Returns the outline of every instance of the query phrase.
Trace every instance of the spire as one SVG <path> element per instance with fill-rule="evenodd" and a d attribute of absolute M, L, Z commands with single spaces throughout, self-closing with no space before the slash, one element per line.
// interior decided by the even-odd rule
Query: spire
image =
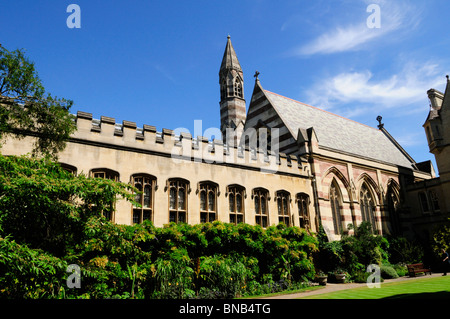
<path fill-rule="evenodd" d="M 219 73 L 221 73 L 225 70 L 235 69 L 235 70 L 243 72 L 234 49 L 231 42 L 230 36 L 228 34 L 227 40 L 228 38 L 222 61 Z"/>

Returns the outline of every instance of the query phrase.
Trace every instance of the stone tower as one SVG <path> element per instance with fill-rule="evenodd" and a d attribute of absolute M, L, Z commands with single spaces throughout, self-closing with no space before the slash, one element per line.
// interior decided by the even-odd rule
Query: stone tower
<path fill-rule="evenodd" d="M 237 146 L 240 140 L 244 127 L 246 116 L 246 105 L 244 97 L 244 83 L 243 72 L 238 60 L 234 49 L 231 43 L 230 36 L 228 36 L 227 42 L 219 73 L 220 95 L 220 111 L 222 138 L 229 146 Z"/>

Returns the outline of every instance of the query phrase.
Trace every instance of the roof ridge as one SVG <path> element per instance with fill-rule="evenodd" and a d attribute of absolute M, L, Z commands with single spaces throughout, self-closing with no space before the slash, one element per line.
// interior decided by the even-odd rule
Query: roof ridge
<path fill-rule="evenodd" d="M 317 107 L 313 106 L 297 100 L 287 97 L 271 91 L 264 89 L 262 89 L 268 93 L 270 93 L 295 102 L 314 109 L 324 112 L 329 114 L 357 124 L 359 124 L 372 129 L 378 131 L 380 130 L 376 128 L 345 117 L 331 112 Z"/>

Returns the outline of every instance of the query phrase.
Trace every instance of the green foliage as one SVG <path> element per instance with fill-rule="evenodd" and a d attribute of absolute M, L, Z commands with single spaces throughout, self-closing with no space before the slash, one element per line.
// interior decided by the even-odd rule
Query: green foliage
<path fill-rule="evenodd" d="M 388 250 L 390 258 L 389 258 L 391 263 L 399 263 L 401 262 L 410 264 L 411 263 L 417 263 L 422 261 L 424 256 L 424 247 L 417 241 L 412 241 L 407 239 L 403 237 L 388 237 L 389 244 L 389 248 Z"/>
<path fill-rule="evenodd" d="M 388 265 L 381 265 L 380 270 L 382 279 L 394 279 L 399 277 L 398 273 L 396 271 L 392 266 Z"/>
<path fill-rule="evenodd" d="M 31 247 L 45 249 L 51 253 L 61 256 L 70 248 L 83 227 L 83 223 L 93 216 L 100 216 L 102 211 L 109 208 L 111 204 L 120 196 L 132 200 L 131 186 L 108 180 L 88 178 L 82 175 L 75 176 L 62 169 L 58 164 L 46 159 L 31 159 L 24 156 L 18 157 L 13 156 L 7 157 L 0 155 L 0 221 L 2 233 L 0 235 L 11 235 L 14 239 Z"/>
<path fill-rule="evenodd" d="M 131 226 L 114 224 L 102 217 L 102 211 L 109 208 L 114 201 L 121 197 L 130 201 L 134 200 L 131 186 L 109 180 L 88 178 L 82 175 L 75 176 L 66 172 L 56 163 L 49 160 L 23 157 L 5 157 L 0 155 L 0 288 L 0 297 L 13 298 L 195 298 L 201 297 L 228 298 L 248 294 L 252 291 L 264 289 L 272 291 L 296 286 L 299 282 L 311 280 L 314 276 L 312 254 L 317 248 L 317 239 L 302 229 L 281 225 L 264 228 L 245 224 L 234 225 L 220 222 L 193 225 L 172 223 L 160 228 L 154 227 L 151 222 Z M 65 282 L 70 274 L 65 271 L 68 264 L 77 264 L 81 270 L 81 288 L 69 289 Z"/>
<path fill-rule="evenodd" d="M 55 158 L 58 152 L 63 149 L 68 138 L 76 129 L 72 115 L 68 112 L 74 102 L 62 98 L 52 97 L 49 93 L 45 94 L 45 90 L 32 62 L 26 57 L 23 50 L 9 51 L 3 47 L 0 48 L 0 141 L 6 134 L 13 134 L 18 138 L 31 134 L 37 137 L 33 152 L 34 155 L 47 155 Z"/>
<path fill-rule="evenodd" d="M 448 223 L 444 225 L 443 225 L 436 230 L 433 235 L 432 242 L 432 249 L 435 255 L 439 256 L 442 254 L 441 250 L 443 249 L 447 251 L 450 247 L 450 227 Z"/>

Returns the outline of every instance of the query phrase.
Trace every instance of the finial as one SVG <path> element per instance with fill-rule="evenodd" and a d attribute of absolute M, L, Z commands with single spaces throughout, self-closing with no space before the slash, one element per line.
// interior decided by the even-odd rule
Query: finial
<path fill-rule="evenodd" d="M 446 75 L 447 80 L 449 80 L 449 75 Z"/>
<path fill-rule="evenodd" d="M 227 39 L 230 39 L 230 35 L 228 33 Z"/>
<path fill-rule="evenodd" d="M 381 123 L 382 119 L 382 116 L 378 115 L 380 116 L 377 116 L 376 120 L 379 122 L 378 128 L 381 129 L 385 126 L 383 125 L 385 124 Z"/>
<path fill-rule="evenodd" d="M 256 71 L 254 75 L 255 79 L 255 80 L 259 80 L 258 77 L 260 73 L 261 72 Z"/>

